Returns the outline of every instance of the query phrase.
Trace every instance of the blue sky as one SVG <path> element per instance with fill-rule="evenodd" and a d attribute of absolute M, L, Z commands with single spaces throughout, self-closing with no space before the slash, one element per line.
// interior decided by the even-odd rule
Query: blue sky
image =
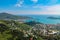
<path fill-rule="evenodd" d="M 7 12 L 11 14 L 19 15 L 23 14 L 24 15 L 42 15 L 40 14 L 47 15 L 51 15 L 49 14 L 54 15 L 60 15 L 60 0 L 0 0 L 0 12 Z"/>

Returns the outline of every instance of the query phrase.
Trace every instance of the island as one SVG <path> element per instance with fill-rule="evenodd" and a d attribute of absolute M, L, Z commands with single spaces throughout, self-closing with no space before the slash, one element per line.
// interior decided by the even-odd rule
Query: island
<path fill-rule="evenodd" d="M 60 21 L 60 17 L 46 17 L 49 19 L 59 19 Z"/>

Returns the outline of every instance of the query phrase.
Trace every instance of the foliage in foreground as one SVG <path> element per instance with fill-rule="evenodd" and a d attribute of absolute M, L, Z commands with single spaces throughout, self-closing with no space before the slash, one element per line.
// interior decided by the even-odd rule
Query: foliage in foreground
<path fill-rule="evenodd" d="M 52 36 L 50 37 L 42 36 L 36 33 L 38 32 L 33 30 L 32 31 L 35 36 L 33 38 L 33 35 L 29 35 L 28 33 L 25 33 L 30 30 L 31 30 L 32 27 L 29 25 L 22 23 L 17 22 L 12 20 L 10 21 L 0 20 L 0 40 L 30 40 L 32 37 L 33 39 L 32 40 L 60 40 L 60 36 L 59 35 L 54 37 Z M 26 35 L 28 35 L 28 37 L 24 37 L 24 35 L 28 34 Z"/>

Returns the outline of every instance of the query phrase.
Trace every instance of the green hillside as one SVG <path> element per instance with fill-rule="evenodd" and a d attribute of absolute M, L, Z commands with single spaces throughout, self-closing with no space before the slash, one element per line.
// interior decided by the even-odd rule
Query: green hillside
<path fill-rule="evenodd" d="M 36 37 L 33 37 L 33 34 L 29 34 L 30 32 L 29 31 L 33 28 L 31 26 L 23 23 L 20 23 L 16 21 L 10 20 L 12 21 L 0 20 L 0 40 L 30 40 L 31 37 L 35 38 L 33 39 L 36 40 L 34 39 L 39 40 L 43 40 L 43 39 L 39 37 L 36 39 Z M 26 35 L 27 35 L 27 36 L 26 37 Z"/>
<path fill-rule="evenodd" d="M 22 16 L 18 16 L 7 13 L 0 13 L 0 19 L 8 19 L 6 20 L 11 19 L 15 20 L 20 19 L 30 19 L 30 17 Z"/>

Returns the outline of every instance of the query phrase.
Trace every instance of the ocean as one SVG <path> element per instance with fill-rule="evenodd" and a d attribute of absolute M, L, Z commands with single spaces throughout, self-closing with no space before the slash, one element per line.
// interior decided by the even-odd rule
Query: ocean
<path fill-rule="evenodd" d="M 33 18 L 34 21 L 40 22 L 46 24 L 60 24 L 60 19 L 48 19 L 48 17 L 60 17 L 59 15 L 23 15 L 25 16 Z M 27 21 L 31 21 L 30 18 L 29 20 L 25 20 Z"/>

